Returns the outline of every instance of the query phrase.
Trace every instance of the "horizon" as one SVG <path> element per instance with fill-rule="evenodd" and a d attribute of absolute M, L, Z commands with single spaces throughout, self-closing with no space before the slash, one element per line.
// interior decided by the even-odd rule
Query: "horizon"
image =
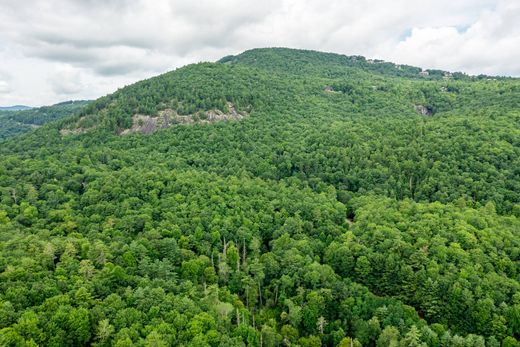
<path fill-rule="evenodd" d="M 252 50 L 263 49 L 287 49 L 299 51 L 317 52 L 327 54 L 332 54 L 350 57 L 361 57 L 367 60 L 372 60 L 383 63 L 389 63 L 397 65 L 406 65 L 420 68 L 424 71 L 440 70 L 442 69 L 437 69 L 410 65 L 397 62 L 374 58 L 356 54 L 349 55 L 337 53 L 329 51 L 321 51 L 310 49 L 290 47 L 256 47 L 254 48 L 250 48 L 236 54 L 225 55 L 213 61 L 201 61 L 189 63 L 185 65 L 174 68 L 170 70 L 155 74 L 121 86 L 118 86 L 113 90 L 106 93 L 90 99 L 64 99 L 48 104 L 31 105 L 27 104 L 0 105 L 0 109 L 4 108 L 5 109 L 17 107 L 23 107 L 29 109 L 34 109 L 42 107 L 51 106 L 63 103 L 83 101 L 92 101 L 104 96 L 109 95 L 120 89 L 136 83 L 142 80 L 156 77 L 160 75 L 188 65 L 196 64 L 206 62 L 215 63 L 219 60 L 227 56 L 235 56 Z M 475 74 L 468 74 L 462 71 L 453 71 L 445 70 L 445 72 L 454 73 L 462 73 L 472 77 L 484 76 L 492 78 L 520 78 L 517 76 L 497 75 Z M 12 110 L 16 112 L 20 110 Z M 7 111 L 6 109 L 1 111 Z"/>
<path fill-rule="evenodd" d="M 302 2 L 292 0 L 257 2 L 230 0 L 217 3 L 206 1 L 191 3 L 181 0 L 159 0 L 153 3 L 140 0 L 85 1 L 75 0 L 63 4 L 55 0 L 31 0 L 28 4 L 7 0 L 0 4 L 0 57 L 3 63 L 0 69 L 0 105 L 49 105 L 72 99 L 95 99 L 130 84 L 192 63 L 216 60 L 227 55 L 234 55 L 255 47 L 286 47 L 335 53 L 349 56 L 356 55 L 424 68 L 478 75 L 520 77 L 520 28 L 516 24 L 520 16 L 520 4 L 512 0 L 464 0 L 456 2 L 445 0 L 417 2 L 409 0 L 399 0 L 390 4 L 370 1 L 333 1 L 325 7 L 317 0 Z"/>

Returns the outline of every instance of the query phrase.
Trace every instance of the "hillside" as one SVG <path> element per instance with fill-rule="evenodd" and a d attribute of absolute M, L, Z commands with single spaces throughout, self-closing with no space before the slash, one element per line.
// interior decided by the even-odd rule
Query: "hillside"
<path fill-rule="evenodd" d="M 77 111 L 88 104 L 88 101 L 78 100 L 80 101 L 68 101 L 49 106 L 44 106 L 37 108 L 21 108 L 13 109 L 8 111 L 0 109 L 0 141 L 28 132 L 47 123 L 73 115 Z"/>
<path fill-rule="evenodd" d="M 0 345 L 191 346 L 518 346 L 520 330 L 520 79 L 464 75 L 320 52 L 274 48 L 256 49 L 212 63 L 193 64 L 128 86 L 92 102 L 63 118 L 0 144 Z"/>
<path fill-rule="evenodd" d="M 13 105 L 15 106 L 10 106 L 0 107 L 0 111 L 18 111 L 31 109 L 31 107 L 23 105 Z"/>

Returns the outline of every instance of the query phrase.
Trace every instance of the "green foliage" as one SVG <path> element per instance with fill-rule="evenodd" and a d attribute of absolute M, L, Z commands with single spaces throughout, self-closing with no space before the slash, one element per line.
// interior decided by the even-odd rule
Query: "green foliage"
<path fill-rule="evenodd" d="M 204 63 L 188 66 L 125 88 L 88 104 L 74 115 L 3 143 L 0 150 L 0 345 L 11 346 L 289 346 L 517 346 L 520 332 L 519 266 L 520 262 L 520 147 L 519 82 L 514 79 L 486 79 L 434 71 L 423 77 L 421 69 L 339 55 L 283 49 L 262 49 L 224 58 L 218 63 Z M 118 136 L 121 130 L 130 127 L 134 113 L 153 115 L 169 107 L 184 115 L 215 109 L 226 111 L 229 103 L 251 115 L 239 121 L 210 124 L 177 125 L 150 135 Z M 432 112 L 431 117 L 418 114 L 414 108 L 420 104 Z"/>
<path fill-rule="evenodd" d="M 49 106 L 45 106 L 37 108 L 26 109 L 17 111 L 0 111 L 0 141 L 31 131 L 34 128 L 36 128 L 50 122 L 70 116 L 83 107 L 88 104 L 88 101 L 68 101 Z"/>

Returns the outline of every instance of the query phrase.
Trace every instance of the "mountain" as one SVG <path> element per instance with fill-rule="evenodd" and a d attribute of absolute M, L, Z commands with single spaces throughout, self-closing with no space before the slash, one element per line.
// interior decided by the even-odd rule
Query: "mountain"
<path fill-rule="evenodd" d="M 4 140 L 11 137 L 28 132 L 35 128 L 47 123 L 69 116 L 73 114 L 84 106 L 88 104 L 88 101 L 79 100 L 77 101 L 68 101 L 49 106 L 45 106 L 37 108 L 20 108 L 16 109 L 12 108 L 8 111 L 2 110 L 0 107 L 0 141 Z"/>
<path fill-rule="evenodd" d="M 485 76 L 472 76 L 327 53 L 281 48 L 255 49 L 211 63 L 194 64 L 130 85 L 86 105 L 75 113 L 0 144 L 0 345 L 54 345 L 317 346 L 517 346 L 520 332 L 520 79 Z"/>
<path fill-rule="evenodd" d="M 0 107 L 0 111 L 18 111 L 31 109 L 31 107 L 22 105 L 13 105 L 15 106 Z"/>

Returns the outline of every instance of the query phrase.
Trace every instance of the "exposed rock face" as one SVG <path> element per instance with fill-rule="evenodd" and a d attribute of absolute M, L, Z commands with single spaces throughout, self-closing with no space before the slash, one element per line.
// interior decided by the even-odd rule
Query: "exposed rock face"
<path fill-rule="evenodd" d="M 433 114 L 432 110 L 426 106 L 422 105 L 415 105 L 415 111 L 424 116 L 432 116 Z"/>
<path fill-rule="evenodd" d="M 60 133 L 62 136 L 75 135 L 83 134 L 95 129 L 95 126 L 87 127 L 83 127 L 79 125 L 85 118 L 86 117 L 82 117 L 76 122 L 72 124 L 65 128 L 60 129 Z"/>
<path fill-rule="evenodd" d="M 324 91 L 327 92 L 334 92 L 334 91 L 333 87 L 328 85 L 329 86 L 325 86 Z"/>
<path fill-rule="evenodd" d="M 161 128 L 165 128 L 169 126 L 170 122 L 167 116 L 165 115 L 155 117 L 144 115 L 135 114 L 132 118 L 133 123 L 131 129 L 126 129 L 120 133 L 123 135 L 137 132 L 145 134 L 149 134 Z"/>
<path fill-rule="evenodd" d="M 239 120 L 247 116 L 248 114 L 244 112 L 237 112 L 233 104 L 228 102 L 228 112 L 226 113 L 219 110 L 211 110 L 188 115 L 179 115 L 174 109 L 167 109 L 160 111 L 157 116 L 141 115 L 137 114 L 133 116 L 133 124 L 131 128 L 123 130 L 119 135 L 126 135 L 134 133 L 150 134 L 160 129 L 168 128 L 173 125 L 187 125 L 197 123 L 207 124 L 222 121 Z"/>

